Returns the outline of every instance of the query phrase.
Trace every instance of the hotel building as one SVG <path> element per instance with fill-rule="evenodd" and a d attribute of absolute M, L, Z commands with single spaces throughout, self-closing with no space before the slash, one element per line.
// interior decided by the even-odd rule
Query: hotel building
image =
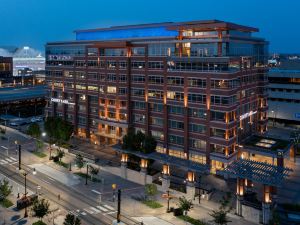
<path fill-rule="evenodd" d="M 211 165 L 212 170 L 223 168 L 226 164 L 236 159 L 240 142 L 253 133 L 262 133 L 266 132 L 267 116 L 267 71 L 268 44 L 264 39 L 251 36 L 259 29 L 216 20 L 171 23 L 163 23 L 123 26 L 75 31 L 76 41 L 46 43 L 46 79 L 49 89 L 49 101 L 46 110 L 48 116 L 58 115 L 73 123 L 76 135 L 89 139 L 95 144 L 104 143 L 111 144 L 118 143 L 130 128 L 150 134 L 158 140 L 157 151 L 162 153 Z"/>

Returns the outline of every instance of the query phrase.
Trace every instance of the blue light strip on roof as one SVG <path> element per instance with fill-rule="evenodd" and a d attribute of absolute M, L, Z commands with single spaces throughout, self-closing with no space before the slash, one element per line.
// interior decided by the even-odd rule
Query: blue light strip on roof
<path fill-rule="evenodd" d="M 101 40 L 120 39 L 134 38 L 153 37 L 174 37 L 178 35 L 178 31 L 168 30 L 165 29 L 167 28 L 163 26 L 161 27 L 139 28 L 124 29 L 110 30 L 106 30 L 82 31 L 77 31 L 76 34 L 76 40 Z"/>

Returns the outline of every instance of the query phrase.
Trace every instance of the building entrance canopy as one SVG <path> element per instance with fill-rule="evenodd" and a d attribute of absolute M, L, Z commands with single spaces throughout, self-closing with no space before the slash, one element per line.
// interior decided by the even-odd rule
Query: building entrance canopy
<path fill-rule="evenodd" d="M 183 169 L 191 171 L 200 173 L 205 174 L 209 173 L 209 165 L 195 162 L 189 160 L 176 157 L 165 154 L 154 152 L 146 154 L 141 152 L 122 149 L 121 149 L 119 145 L 113 146 L 116 151 L 127 154 L 132 154 L 141 158 L 154 160 L 163 164 L 167 164 L 173 166 L 179 167 Z"/>
<path fill-rule="evenodd" d="M 282 184 L 283 180 L 287 178 L 292 169 L 285 167 L 278 166 L 252 160 L 244 159 L 240 159 L 235 161 L 227 166 L 223 171 L 220 171 L 220 174 L 232 176 L 236 178 L 241 178 L 250 180 L 259 183 L 266 185 L 275 186 L 279 186 Z"/>

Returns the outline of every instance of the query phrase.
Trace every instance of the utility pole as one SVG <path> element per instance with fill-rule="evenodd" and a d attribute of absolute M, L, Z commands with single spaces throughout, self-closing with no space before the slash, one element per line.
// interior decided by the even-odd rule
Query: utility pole
<path fill-rule="evenodd" d="M 121 209 L 121 191 L 122 190 L 118 189 L 118 207 L 117 211 L 118 209 L 117 214 L 117 223 L 120 223 L 120 219 Z"/>

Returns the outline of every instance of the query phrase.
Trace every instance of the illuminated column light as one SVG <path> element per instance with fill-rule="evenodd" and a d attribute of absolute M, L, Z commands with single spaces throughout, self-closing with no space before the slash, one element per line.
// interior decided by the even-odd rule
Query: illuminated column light
<path fill-rule="evenodd" d="M 264 198 L 263 199 L 265 203 L 270 203 L 271 201 L 270 190 L 270 186 L 266 185 L 264 185 Z"/>
<path fill-rule="evenodd" d="M 140 164 L 141 168 L 147 168 L 148 166 L 148 160 L 146 159 L 141 159 L 141 160 Z"/>
<path fill-rule="evenodd" d="M 122 153 L 121 160 L 121 162 L 126 163 L 124 162 L 128 162 L 128 154 Z"/>
<path fill-rule="evenodd" d="M 188 171 L 187 177 L 187 181 L 191 183 L 193 183 L 195 180 L 195 176 L 194 172 L 190 171 Z"/>
<path fill-rule="evenodd" d="M 237 193 L 239 196 L 243 196 L 244 194 L 244 179 L 238 178 L 237 181 Z"/>
<path fill-rule="evenodd" d="M 163 172 L 162 170 L 163 175 L 170 175 L 169 166 L 170 165 L 164 164 L 163 167 Z"/>

